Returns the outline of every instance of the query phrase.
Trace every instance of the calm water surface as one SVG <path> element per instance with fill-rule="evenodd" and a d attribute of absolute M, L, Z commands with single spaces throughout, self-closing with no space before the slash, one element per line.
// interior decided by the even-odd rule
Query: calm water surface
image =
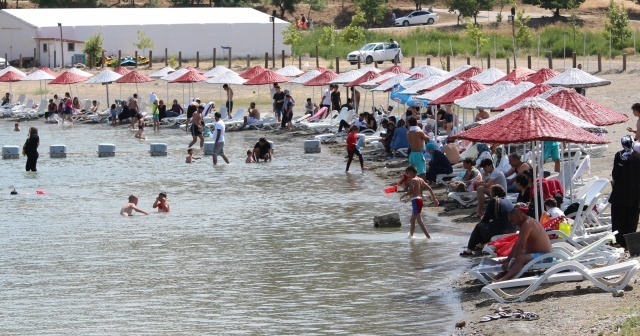
<path fill-rule="evenodd" d="M 135 140 L 132 131 L 100 125 L 64 127 L 34 123 L 40 130 L 41 143 L 37 174 L 24 172 L 25 159 L 0 161 L 0 201 L 3 213 L 0 223 L 0 335 L 209 335 L 238 334 L 263 335 L 374 335 L 447 334 L 461 313 L 448 281 L 460 273 L 465 263 L 456 256 L 466 239 L 461 230 L 432 218 L 426 219 L 433 239 L 407 240 L 408 224 L 397 230 L 374 230 L 372 216 L 398 210 L 407 224 L 410 206 L 383 194 L 381 183 L 368 174 L 344 174 L 344 158 L 325 154 L 303 155 L 302 140 L 276 141 L 276 156 L 273 163 L 244 165 L 244 154 L 262 134 L 255 132 L 229 134 L 225 149 L 233 163 L 213 168 L 210 156 L 192 165 L 184 164 L 186 145 L 190 139 L 182 130 L 164 129 L 159 135 L 147 131 L 148 141 Z M 119 210 L 131 192 L 140 195 L 140 207 L 149 211 L 158 192 L 167 191 L 173 213 L 145 216 L 119 217 Z M 23 124 L 21 133 L 12 133 L 13 123 L 1 122 L 0 144 L 23 145 L 29 124 Z M 50 159 L 47 152 L 50 144 L 67 144 L 70 155 L 65 159 Z M 170 151 L 168 157 L 149 157 L 150 142 L 168 143 Z M 97 158 L 98 143 L 114 143 L 118 152 L 114 158 Z M 22 194 L 15 196 L 8 195 L 13 186 Z M 36 188 L 46 190 L 47 195 L 35 195 Z"/>

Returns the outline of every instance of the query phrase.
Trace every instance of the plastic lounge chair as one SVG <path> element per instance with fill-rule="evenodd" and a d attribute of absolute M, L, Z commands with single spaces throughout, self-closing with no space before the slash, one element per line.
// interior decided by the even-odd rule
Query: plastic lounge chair
<path fill-rule="evenodd" d="M 520 278 L 524 273 L 538 270 L 547 269 L 559 263 L 566 261 L 577 261 L 584 265 L 601 264 L 599 265 L 607 266 L 619 260 L 620 254 L 599 250 L 603 245 L 609 241 L 614 240 L 614 235 L 610 234 L 588 245 L 577 249 L 573 246 L 562 242 L 552 245 L 552 252 L 544 254 L 533 259 L 522 267 L 520 272 L 515 275 L 514 279 Z M 490 283 L 502 270 L 502 264 L 495 263 L 506 258 L 494 258 L 484 257 L 479 266 L 474 267 L 469 273 L 486 285 Z M 553 258 L 552 262 L 547 263 L 541 262 L 549 258 Z"/>
<path fill-rule="evenodd" d="M 498 302 L 513 302 L 524 301 L 536 290 L 543 284 L 587 280 L 599 288 L 607 292 L 616 292 L 625 288 L 640 267 L 640 263 L 635 260 L 599 268 L 590 269 L 576 261 L 568 261 L 560 263 L 550 268 L 540 276 L 523 278 L 494 283 L 484 286 L 481 291 L 488 294 Z M 523 290 L 510 295 L 505 290 L 518 287 L 527 287 Z M 616 281 L 608 280 L 609 278 L 617 279 Z"/>

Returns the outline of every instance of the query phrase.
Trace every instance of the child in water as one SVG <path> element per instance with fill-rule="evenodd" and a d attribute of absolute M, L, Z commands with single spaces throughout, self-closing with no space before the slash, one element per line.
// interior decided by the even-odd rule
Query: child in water
<path fill-rule="evenodd" d="M 153 205 L 153 208 L 157 208 L 159 213 L 160 212 L 166 212 L 166 213 L 170 212 L 170 208 L 168 200 L 166 198 L 167 196 L 165 192 L 160 192 Z"/>
<path fill-rule="evenodd" d="M 253 152 L 250 150 L 248 150 L 247 153 L 247 157 L 245 161 L 245 163 L 254 163 L 256 162 L 253 157 Z"/>
<path fill-rule="evenodd" d="M 110 108 L 111 122 L 112 125 L 117 125 L 118 117 L 116 108 L 116 104 L 112 104 Z"/>
<path fill-rule="evenodd" d="M 142 213 L 146 215 L 149 215 L 149 213 L 137 207 L 138 201 L 138 197 L 134 195 L 130 195 L 128 199 L 128 203 L 127 203 L 121 208 L 120 215 L 125 216 L 131 216 L 134 210 L 138 212 Z"/>
<path fill-rule="evenodd" d="M 185 163 L 192 163 L 194 159 L 195 160 L 199 160 L 201 158 L 199 157 L 194 157 L 193 154 L 193 150 L 194 149 L 190 148 L 187 150 L 188 156 L 187 154 Z"/>
<path fill-rule="evenodd" d="M 20 130 L 19 123 L 15 123 L 14 127 L 14 131 L 16 132 L 19 132 Z"/>
<path fill-rule="evenodd" d="M 139 139 L 144 139 L 142 135 L 143 135 L 144 128 L 145 124 L 144 119 L 141 114 L 139 114 L 137 115 L 138 121 L 138 131 L 135 137 Z"/>
<path fill-rule="evenodd" d="M 429 191 L 433 200 L 434 206 L 438 206 L 439 204 L 431 187 L 421 178 L 417 176 L 417 169 L 413 166 L 409 166 L 405 171 L 409 178 L 408 191 L 400 197 L 401 201 L 406 196 L 411 196 L 412 211 L 412 215 L 410 220 L 411 224 L 409 236 L 413 238 L 416 220 L 427 238 L 431 238 L 422 220 L 421 215 L 423 204 L 423 192 L 425 189 Z"/>

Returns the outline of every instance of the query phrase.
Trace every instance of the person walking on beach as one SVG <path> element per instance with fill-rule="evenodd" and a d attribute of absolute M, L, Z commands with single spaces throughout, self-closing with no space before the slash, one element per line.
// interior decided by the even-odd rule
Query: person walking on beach
<path fill-rule="evenodd" d="M 433 200 L 434 207 L 440 205 L 431 187 L 421 178 L 417 177 L 417 168 L 410 166 L 404 170 L 409 179 L 408 184 L 408 191 L 400 197 L 400 201 L 407 196 L 411 196 L 412 214 L 410 221 L 411 225 L 409 233 L 409 237 L 413 238 L 413 233 L 414 235 L 416 220 L 427 238 L 431 238 L 423 222 L 421 215 L 423 204 L 423 191 L 428 190 Z"/>
<path fill-rule="evenodd" d="M 219 154 L 228 165 L 229 161 L 224 153 L 225 133 L 225 124 L 221 119 L 221 115 L 218 111 L 214 115 L 216 121 L 215 128 L 213 133 L 214 143 L 214 149 L 212 157 L 213 157 L 213 164 L 217 166 L 217 157 Z"/>
<path fill-rule="evenodd" d="M 154 100 L 152 104 L 153 122 L 153 128 L 154 132 L 159 132 L 160 130 L 160 113 L 158 100 Z"/>
<path fill-rule="evenodd" d="M 429 142 L 429 138 L 417 125 L 417 121 L 414 117 L 410 117 L 408 121 L 410 126 L 409 131 L 407 134 L 407 137 L 411 151 L 409 158 L 409 164 L 416 168 L 418 176 L 422 178 L 422 179 L 426 179 L 426 161 L 423 154 L 424 146 L 425 142 Z"/>
<path fill-rule="evenodd" d="M 138 201 L 138 197 L 135 195 L 130 195 L 128 198 L 128 202 L 121 208 L 120 215 L 125 216 L 131 216 L 133 212 L 134 211 L 145 214 L 145 215 L 149 215 L 149 213 L 137 207 Z"/>
<path fill-rule="evenodd" d="M 134 126 L 137 121 L 137 118 L 140 113 L 140 111 L 138 101 L 138 97 L 137 93 L 134 93 L 132 98 L 129 102 L 128 106 L 130 111 L 131 119 L 131 128 L 134 129 Z"/>
<path fill-rule="evenodd" d="M 138 127 L 138 131 L 136 135 L 135 134 L 135 138 L 141 139 L 147 139 L 143 137 L 144 128 L 145 126 L 145 122 L 143 116 L 140 114 L 138 114 L 136 118 L 137 119 Z"/>
<path fill-rule="evenodd" d="M 640 139 L 640 103 L 634 103 L 631 108 L 632 108 L 632 112 L 634 116 L 638 118 L 636 122 L 636 129 L 634 130 L 630 127 L 627 128 L 627 131 L 634 133 L 634 141 L 639 141 Z"/>
<path fill-rule="evenodd" d="M 192 120 L 194 113 L 196 113 L 198 109 L 199 103 L 198 105 L 198 101 L 194 101 L 190 103 L 187 108 L 187 116 L 186 123 L 187 127 L 189 127 L 189 124 Z M 188 128 L 184 131 L 188 131 L 189 130 Z"/>
<path fill-rule="evenodd" d="M 30 171 L 35 172 L 37 171 L 36 167 L 39 154 L 37 149 L 39 145 L 39 140 L 38 131 L 36 127 L 30 127 L 27 140 L 25 142 L 22 152 L 23 156 L 27 156 L 26 167 L 26 171 Z"/>
<path fill-rule="evenodd" d="M 347 137 L 346 142 L 348 157 L 348 159 L 345 172 L 348 172 L 353 159 L 354 155 L 358 156 L 361 168 L 364 173 L 364 160 L 362 155 L 357 147 L 357 143 L 359 139 L 359 127 L 355 126 L 350 126 L 350 131 Z"/>
<path fill-rule="evenodd" d="M 157 208 L 158 212 L 162 212 L 169 213 L 170 211 L 170 207 L 169 203 L 167 199 L 167 195 L 165 192 L 161 192 L 157 197 L 152 206 L 154 209 Z"/>
<path fill-rule="evenodd" d="M 198 137 L 200 140 L 200 148 L 204 148 L 204 142 L 203 127 L 201 122 L 202 120 L 201 112 L 203 109 L 203 107 L 199 106 L 194 113 L 192 117 L 192 121 L 190 127 L 190 131 L 193 138 L 191 142 L 189 143 L 188 148 L 192 147 L 197 141 Z"/>
<path fill-rule="evenodd" d="M 232 114 L 233 106 L 233 90 L 228 86 L 230 85 L 224 83 L 223 88 L 227 95 L 227 100 L 225 104 L 227 111 L 228 118 L 231 118 Z"/>
<path fill-rule="evenodd" d="M 321 100 L 320 108 L 325 107 L 326 107 L 329 112 L 331 112 L 331 101 L 332 85 L 330 85 L 324 92 L 321 96 Z"/>
<path fill-rule="evenodd" d="M 278 122 L 281 122 L 282 118 L 283 110 L 285 99 L 285 93 L 281 91 L 280 87 L 279 86 L 275 86 L 275 92 L 272 97 L 273 98 L 274 106 L 274 110 L 275 116 Z"/>
<path fill-rule="evenodd" d="M 611 205 L 611 213 L 612 231 L 619 231 L 616 235 L 616 241 L 622 247 L 627 248 L 624 234 L 636 232 L 638 223 L 640 216 L 640 177 L 638 173 L 640 170 L 640 154 L 633 149 L 633 138 L 630 136 L 624 136 L 621 140 L 623 149 L 615 154 L 612 173 L 612 190 L 608 201 Z"/>

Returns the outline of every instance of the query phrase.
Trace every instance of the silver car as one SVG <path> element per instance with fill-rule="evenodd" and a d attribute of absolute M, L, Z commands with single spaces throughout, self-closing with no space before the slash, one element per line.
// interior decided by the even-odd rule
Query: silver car
<path fill-rule="evenodd" d="M 379 65 L 385 61 L 392 61 L 400 62 L 403 57 L 400 46 L 396 43 L 382 42 L 368 43 L 358 50 L 352 52 L 347 55 L 347 61 L 353 65 L 359 61 L 368 64 L 370 64 L 376 61 Z"/>
<path fill-rule="evenodd" d="M 403 17 L 397 18 L 395 21 L 395 26 L 405 26 L 425 24 L 433 24 L 439 20 L 438 14 L 431 12 L 427 10 L 418 10 L 414 11 Z"/>

